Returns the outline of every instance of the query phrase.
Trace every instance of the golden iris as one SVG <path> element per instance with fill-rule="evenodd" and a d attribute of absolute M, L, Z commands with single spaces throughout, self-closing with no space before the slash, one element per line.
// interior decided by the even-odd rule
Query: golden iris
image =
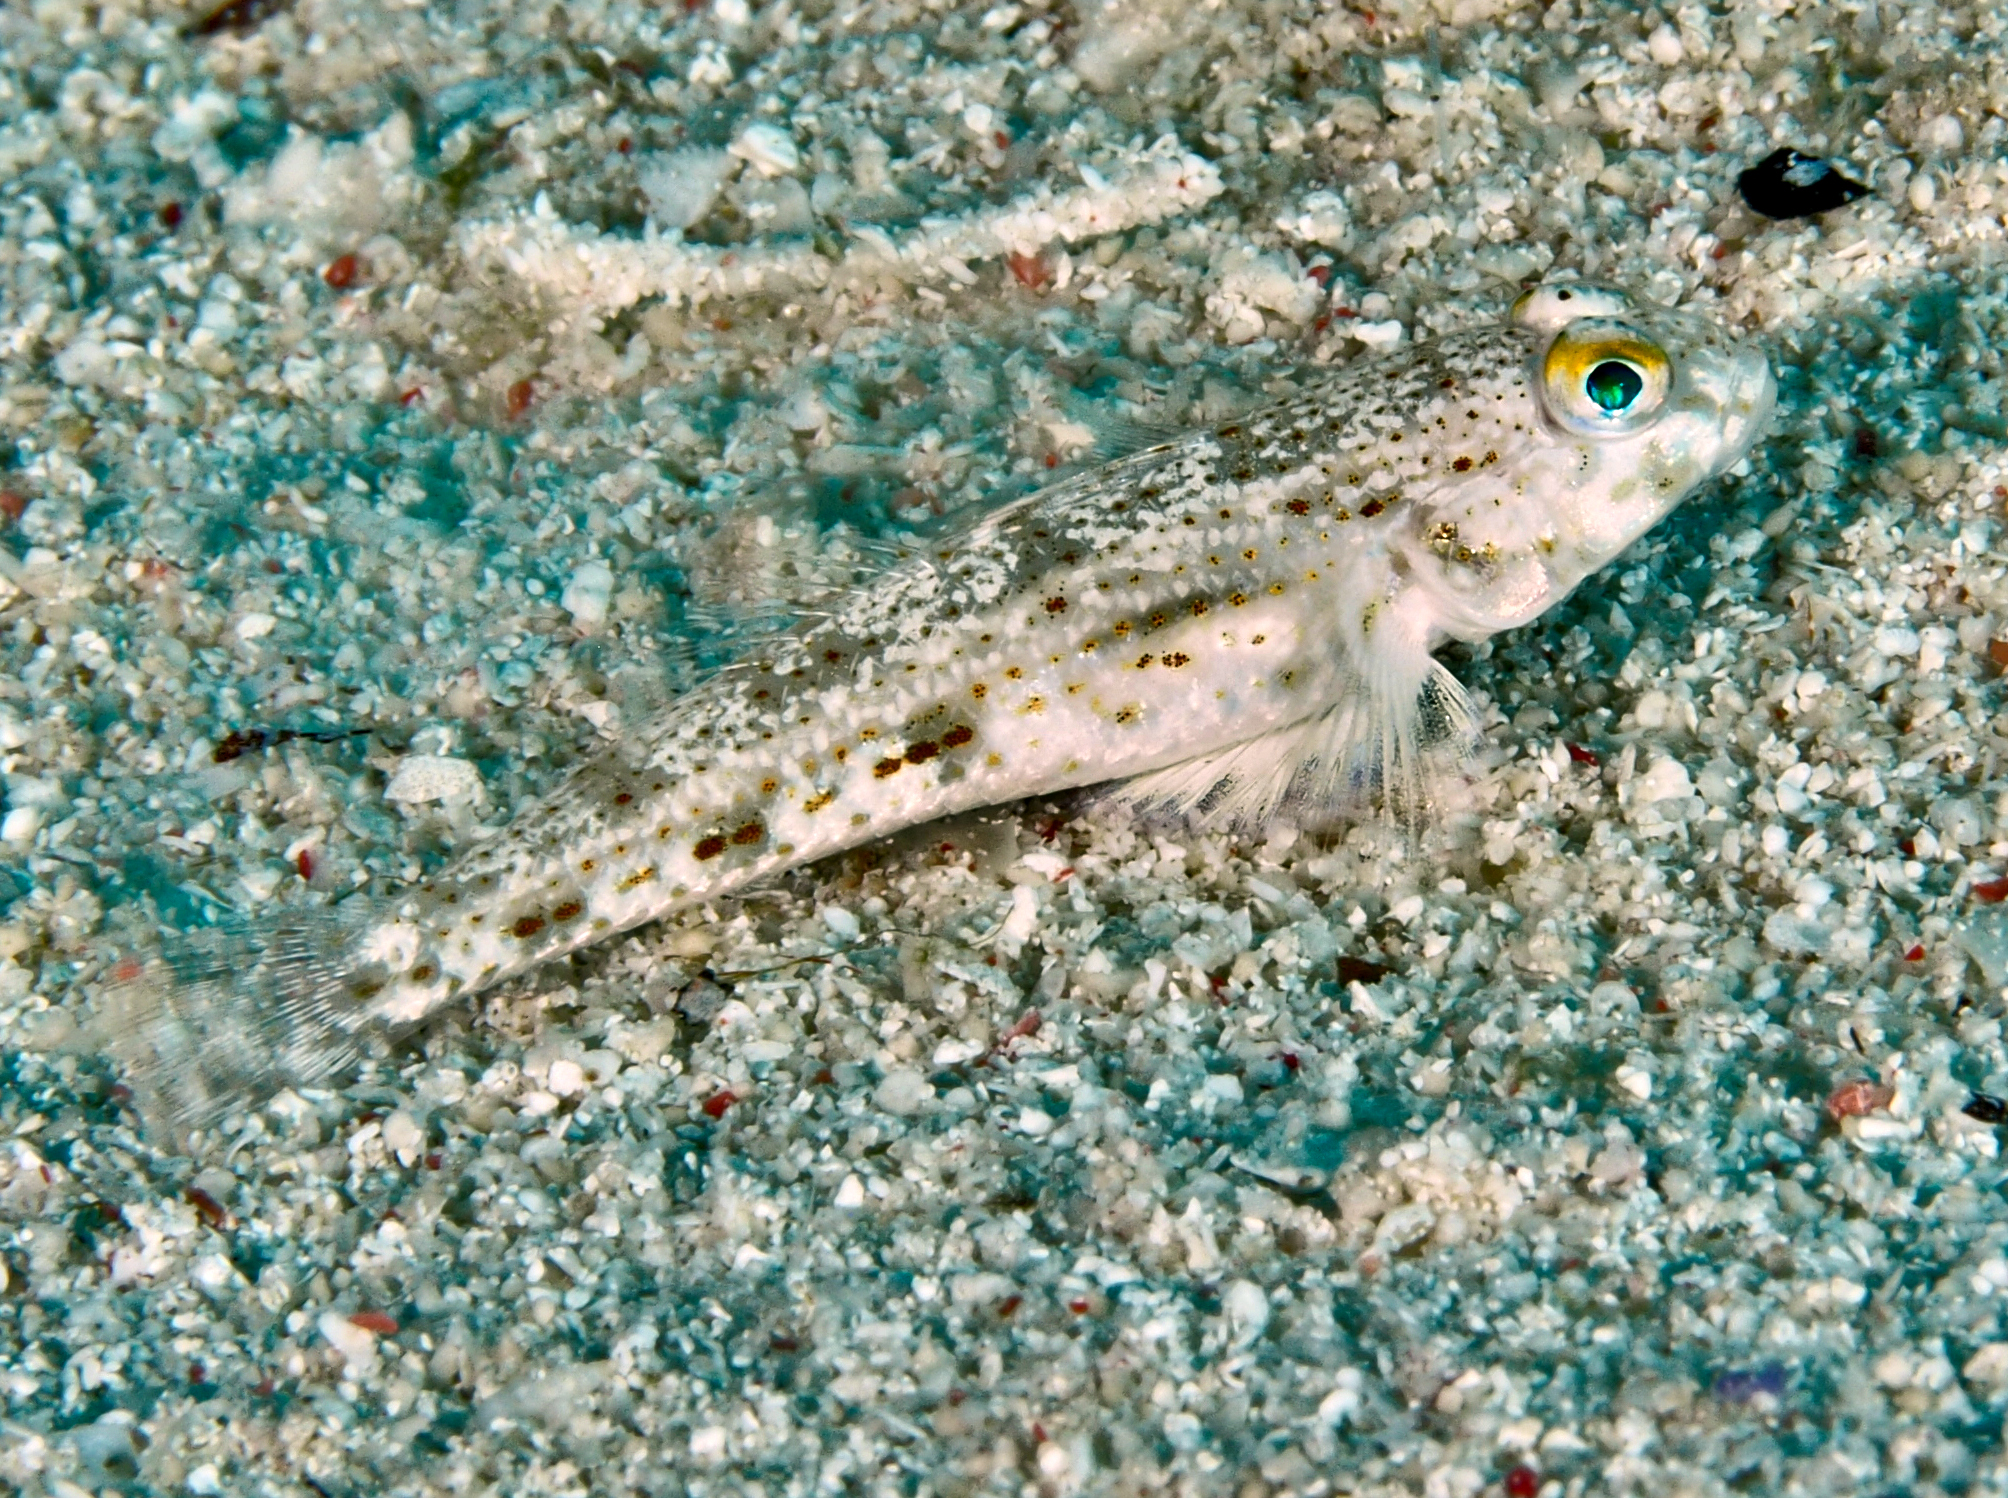
<path fill-rule="evenodd" d="M 1564 426 L 1587 435 L 1620 435 L 1637 431 L 1658 413 L 1671 386 L 1671 364 L 1663 349 L 1619 318 L 1582 318 L 1564 327 L 1550 344 L 1542 364 L 1543 391 L 1550 411 Z"/>

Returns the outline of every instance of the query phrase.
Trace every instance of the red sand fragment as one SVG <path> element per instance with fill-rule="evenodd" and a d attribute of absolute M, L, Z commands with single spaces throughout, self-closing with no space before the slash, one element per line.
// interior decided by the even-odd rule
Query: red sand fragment
<path fill-rule="evenodd" d="M 728 1090 L 722 1090 L 705 1101 L 701 1106 L 701 1111 L 714 1120 L 722 1118 L 728 1109 L 738 1100 L 736 1095 Z"/>
<path fill-rule="evenodd" d="M 222 1229 L 229 1223 L 230 1217 L 228 1210 L 211 1195 L 200 1187 L 190 1186 L 185 1193 L 186 1199 L 195 1209 L 206 1225 L 213 1229 Z"/>
<path fill-rule="evenodd" d="M 1998 878 L 1993 880 L 1978 881 L 1970 886 L 1971 893 L 1980 900 L 1986 903 L 1999 903 L 2008 898 L 2008 878 Z"/>
<path fill-rule="evenodd" d="M 513 420 L 521 418 L 529 408 L 533 397 L 533 388 L 531 380 L 526 379 L 511 383 L 505 394 L 505 404 L 508 416 Z"/>
<path fill-rule="evenodd" d="M 397 1318 L 385 1312 L 379 1311 L 359 1311 L 350 1314 L 347 1319 L 351 1324 L 379 1335 L 394 1335 L 399 1329 Z"/>
<path fill-rule="evenodd" d="M 1020 284 L 1033 291 L 1043 291 L 1052 279 L 1052 270 L 1040 256 L 1013 252 L 1007 258 L 1007 264 L 1013 276 Z"/>
<path fill-rule="evenodd" d="M 356 281 L 359 271 L 359 261 L 352 252 L 338 257 L 327 266 L 323 273 L 323 280 L 329 287 L 339 290 L 348 288 Z"/>
<path fill-rule="evenodd" d="M 1894 1089 L 1880 1083 L 1866 1080 L 1856 1080 L 1842 1085 L 1827 1099 L 1826 1108 L 1831 1117 L 1837 1120 L 1851 1116 L 1863 1116 L 1885 1108 L 1894 1098 Z"/>

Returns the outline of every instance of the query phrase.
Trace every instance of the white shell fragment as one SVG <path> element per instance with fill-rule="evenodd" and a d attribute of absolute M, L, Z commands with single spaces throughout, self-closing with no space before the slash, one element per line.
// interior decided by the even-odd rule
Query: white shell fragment
<path fill-rule="evenodd" d="M 573 573 L 562 594 L 561 603 L 581 628 L 596 626 L 606 621 L 614 585 L 613 571 L 604 563 L 595 561 L 583 564 Z"/>
<path fill-rule="evenodd" d="M 345 1315 L 332 1311 L 319 1315 L 315 1323 L 322 1335 L 340 1356 L 350 1376 L 364 1376 L 375 1368 L 378 1360 L 378 1336 L 365 1327 L 356 1324 Z"/>
<path fill-rule="evenodd" d="M 800 166 L 800 154 L 791 137 L 779 127 L 764 123 L 749 125 L 734 140 L 730 148 L 731 154 L 745 161 L 763 177 L 774 177 L 795 172 Z"/>
<path fill-rule="evenodd" d="M 478 769 L 468 761 L 446 756 L 420 754 L 404 757 L 383 792 L 387 800 L 413 805 L 477 795 L 483 787 Z"/>

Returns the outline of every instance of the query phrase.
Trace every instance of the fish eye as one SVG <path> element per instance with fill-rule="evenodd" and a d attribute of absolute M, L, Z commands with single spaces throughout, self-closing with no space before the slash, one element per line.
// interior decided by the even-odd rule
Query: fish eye
<path fill-rule="evenodd" d="M 1560 425 L 1583 436 L 1630 436 L 1650 424 L 1663 406 L 1671 384 L 1671 363 L 1663 349 L 1628 324 L 1615 318 L 1585 318 L 1565 326 L 1554 338 L 1542 360 L 1542 387 L 1545 406 Z"/>
<path fill-rule="evenodd" d="M 1585 382 L 1585 392 L 1596 406 L 1607 412 L 1620 413 L 1632 405 L 1644 389 L 1644 377 L 1633 365 L 1619 360 L 1607 360 L 1592 369 Z"/>

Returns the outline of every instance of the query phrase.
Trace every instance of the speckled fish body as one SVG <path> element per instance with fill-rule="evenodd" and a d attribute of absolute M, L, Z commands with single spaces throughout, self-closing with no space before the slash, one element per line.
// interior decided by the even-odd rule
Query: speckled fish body
<path fill-rule="evenodd" d="M 1764 359 L 1701 319 L 1635 308 L 1615 294 L 1578 288 L 1530 292 L 1507 323 L 1359 361 L 1288 401 L 1119 461 L 1030 497 L 904 560 L 821 622 L 716 675 L 418 890 L 329 932 L 302 927 L 191 982 L 159 984 L 127 1017 L 121 1046 L 178 1119 L 193 1121 L 284 1081 L 323 1076 L 352 1057 L 356 1045 L 585 944 L 881 835 L 962 810 L 1099 782 L 1132 778 L 1134 799 L 1196 814 L 1261 818 L 1291 795 L 1328 795 L 1365 766 L 1384 783 L 1412 767 L 1430 714 L 1456 722 L 1462 694 L 1429 652 L 1449 640 L 1475 641 L 1537 617 L 1748 448 L 1768 415 L 1772 382 Z M 1567 341 L 1587 328 L 1640 343 L 1636 380 L 1593 368 L 1620 395 L 1637 383 L 1654 408 L 1615 431 L 1579 389 L 1572 407 L 1548 388 Z"/>

